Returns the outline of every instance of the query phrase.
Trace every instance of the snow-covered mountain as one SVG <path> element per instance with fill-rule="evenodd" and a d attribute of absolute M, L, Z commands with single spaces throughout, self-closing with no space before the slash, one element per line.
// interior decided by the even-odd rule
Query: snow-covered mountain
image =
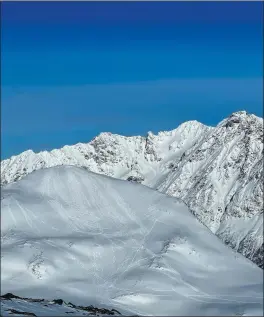
<path fill-rule="evenodd" d="M 242 111 L 233 114 L 215 127 L 208 127 L 196 121 L 191 121 L 184 123 L 174 130 L 167 132 L 161 132 L 155 135 L 149 131 L 147 137 L 127 137 L 104 132 L 87 144 L 78 144 L 57 149 L 50 152 L 45 151 L 36 154 L 30 150 L 1 162 L 1 184 L 9 183 L 20 179 L 31 172 L 42 168 L 60 165 L 70 165 L 83 166 L 94 172 L 118 178 L 136 181 L 172 196 L 180 198 L 186 203 L 197 218 L 225 242 L 263 268 L 263 119 Z"/>
<path fill-rule="evenodd" d="M 1 193 L 1 294 L 10 292 L 22 297 L 44 299 L 59 298 L 77 305 L 100 307 L 111 310 L 115 309 L 125 315 L 226 315 L 230 316 L 263 315 L 263 271 L 253 263 L 221 242 L 213 233 L 199 222 L 184 203 L 179 200 L 142 185 L 112 178 L 90 172 L 83 168 L 71 166 L 58 166 L 33 172 L 21 180 L 3 187 Z M 26 303 L 18 299 L 11 302 L 3 301 L 1 315 L 23 311 L 28 313 L 43 314 L 53 307 L 43 307 L 32 300 Z M 64 305 L 59 312 L 63 314 Z"/>

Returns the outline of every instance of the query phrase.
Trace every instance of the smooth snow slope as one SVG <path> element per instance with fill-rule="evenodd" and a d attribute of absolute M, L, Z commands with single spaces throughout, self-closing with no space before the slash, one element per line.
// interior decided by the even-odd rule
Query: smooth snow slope
<path fill-rule="evenodd" d="M 4 186 L 1 199 L 1 293 L 11 292 L 20 296 L 44 298 L 61 298 L 76 304 L 93 305 L 97 307 L 114 308 L 124 314 L 163 315 L 263 315 L 263 271 L 251 262 L 227 247 L 192 215 L 184 204 L 173 198 L 141 185 L 114 179 L 89 172 L 82 168 L 67 166 L 38 170 L 15 183 Z"/>

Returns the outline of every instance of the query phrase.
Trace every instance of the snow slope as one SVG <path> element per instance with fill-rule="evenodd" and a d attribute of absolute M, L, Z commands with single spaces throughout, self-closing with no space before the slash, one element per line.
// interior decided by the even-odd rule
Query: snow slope
<path fill-rule="evenodd" d="M 85 169 L 71 166 L 61 166 L 35 171 L 18 182 L 3 186 L 1 195 L 1 292 L 34 298 L 62 298 L 75 304 L 116 309 L 123 314 L 160 315 L 263 315 L 263 271 L 250 261 L 226 246 L 194 217 L 185 204 L 179 201 L 140 184 L 123 181 L 90 172 Z"/>
<path fill-rule="evenodd" d="M 31 172 L 42 168 L 60 165 L 66 165 L 85 166 L 88 170 L 117 178 L 133 180 L 172 196 L 182 199 L 198 219 L 225 242 L 263 268 L 263 119 L 242 111 L 233 114 L 215 127 L 208 127 L 196 121 L 187 121 L 174 130 L 166 132 L 161 132 L 156 135 L 149 132 L 147 137 L 128 137 L 106 133 L 102 133 L 88 144 L 78 144 L 49 152 L 45 151 L 36 154 L 30 150 L 1 162 L 1 184 L 10 183 L 20 179 Z"/>

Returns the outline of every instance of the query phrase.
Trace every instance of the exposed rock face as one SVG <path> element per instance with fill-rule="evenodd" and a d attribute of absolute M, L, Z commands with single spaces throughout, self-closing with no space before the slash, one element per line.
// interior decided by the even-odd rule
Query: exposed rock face
<path fill-rule="evenodd" d="M 130 176 L 126 179 L 129 181 L 140 183 L 142 183 L 144 180 L 144 178 L 135 176 Z"/>
<path fill-rule="evenodd" d="M 165 193 L 182 199 L 190 208 L 197 218 L 227 244 L 253 261 L 263 268 L 263 119 L 242 111 L 233 114 L 215 127 L 208 127 L 196 121 L 191 121 L 184 123 L 174 130 L 166 132 L 161 132 L 155 135 L 149 131 L 147 137 L 127 137 L 104 132 L 87 144 L 78 144 L 49 152 L 45 151 L 36 154 L 30 150 L 1 162 L 1 185 L 15 181 L 37 169 L 59 165 L 72 165 L 83 166 L 94 172 L 132 181 L 136 181 Z"/>

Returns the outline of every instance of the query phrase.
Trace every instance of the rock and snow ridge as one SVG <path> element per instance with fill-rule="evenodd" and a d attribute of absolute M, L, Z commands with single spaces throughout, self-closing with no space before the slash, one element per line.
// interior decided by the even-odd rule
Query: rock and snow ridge
<path fill-rule="evenodd" d="M 208 127 L 196 121 L 189 121 L 182 124 L 176 129 L 171 131 L 161 132 L 155 135 L 149 131 L 147 137 L 136 136 L 128 137 L 107 133 L 102 133 L 87 144 L 78 144 L 57 149 L 50 152 L 45 151 L 36 154 L 30 150 L 1 162 L 1 184 L 11 183 L 38 169 L 60 165 L 69 165 L 82 166 L 94 172 L 122 179 L 126 179 L 140 182 L 145 185 L 167 194 L 181 199 L 186 203 L 197 218 L 226 243 L 244 255 L 263 268 L 263 119 L 251 114 L 242 111 L 234 113 L 215 127 Z"/>
<path fill-rule="evenodd" d="M 67 316 L 68 313 L 72 316 L 97 316 L 101 317 L 106 316 L 122 316 L 119 312 L 115 310 L 110 310 L 102 308 L 98 308 L 91 306 L 79 306 L 74 304 L 70 302 L 68 303 L 60 299 L 49 300 L 45 299 L 31 298 L 25 298 L 17 296 L 11 293 L 6 294 L 1 296 L 1 316 L 19 316 L 23 315 L 30 316 Z"/>
<path fill-rule="evenodd" d="M 17 182 L 6 185 L 1 189 L 1 293 L 14 293 L 21 297 L 40 299 L 60 298 L 79 306 L 103 307 L 110 310 L 115 309 L 123 315 L 165 315 L 242 316 L 263 315 L 263 271 L 256 265 L 221 242 L 211 231 L 201 224 L 184 203 L 179 200 L 137 183 L 120 180 L 90 172 L 83 168 L 71 166 L 58 166 L 33 172 Z M 63 306 L 42 307 L 40 302 L 33 301 L 14 300 L 2 302 L 1 314 L 6 315 L 11 311 L 28 312 L 38 315 L 58 314 L 66 315 L 65 309 L 71 310 Z"/>

